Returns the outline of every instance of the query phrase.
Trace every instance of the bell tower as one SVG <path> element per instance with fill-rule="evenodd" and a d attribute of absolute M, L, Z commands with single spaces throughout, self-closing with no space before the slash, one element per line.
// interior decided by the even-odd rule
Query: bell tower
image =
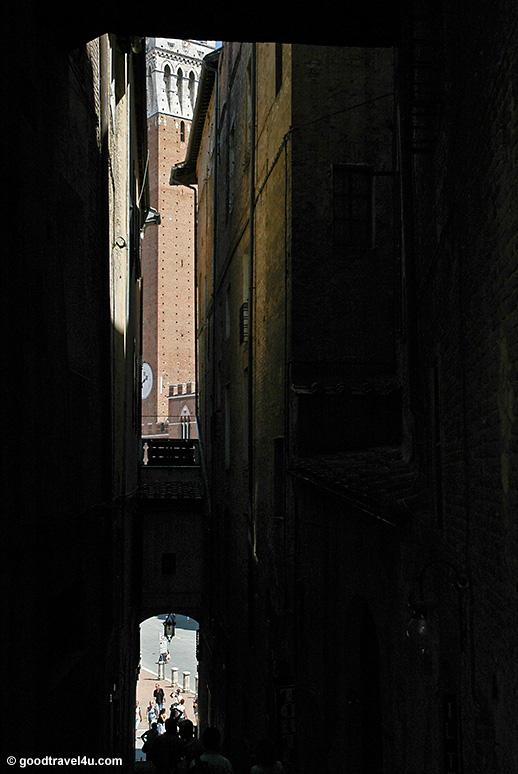
<path fill-rule="evenodd" d="M 196 438 L 195 409 L 195 361 L 194 192 L 182 186 L 169 186 L 170 166 L 185 160 L 203 57 L 215 48 L 215 41 L 182 40 L 159 38 L 146 38 L 147 117 L 149 158 L 148 165 L 150 205 L 160 213 L 160 224 L 146 229 L 142 247 L 143 390 L 142 395 L 142 437 Z"/>

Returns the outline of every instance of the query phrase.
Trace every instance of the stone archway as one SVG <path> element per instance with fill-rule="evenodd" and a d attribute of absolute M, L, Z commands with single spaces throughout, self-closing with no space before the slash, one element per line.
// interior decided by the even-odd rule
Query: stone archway
<path fill-rule="evenodd" d="M 176 628 L 174 636 L 169 640 L 165 639 L 163 626 L 170 613 L 161 612 L 140 621 L 140 661 L 138 679 L 136 685 L 136 700 L 141 711 L 141 718 L 136 729 L 135 748 L 135 760 L 138 762 L 146 760 L 143 745 L 151 724 L 157 721 L 160 709 L 165 710 L 165 719 L 175 716 L 175 705 L 184 713 L 184 717 L 192 722 L 196 728 L 198 724 L 198 692 L 199 622 L 190 616 L 176 614 Z M 155 690 L 162 691 L 162 705 L 157 707 Z"/>

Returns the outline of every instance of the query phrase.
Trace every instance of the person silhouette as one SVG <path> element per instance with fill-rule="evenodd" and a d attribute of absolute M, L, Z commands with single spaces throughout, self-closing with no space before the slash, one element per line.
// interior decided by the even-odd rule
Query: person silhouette
<path fill-rule="evenodd" d="M 186 744 L 184 740 L 179 737 L 176 721 L 172 718 L 168 718 L 165 723 L 165 733 L 160 734 L 153 739 L 148 756 L 154 764 L 157 774 L 176 774 L 180 760 L 185 756 Z"/>
<path fill-rule="evenodd" d="M 143 740 L 142 751 L 146 756 L 146 761 L 150 753 L 152 743 L 154 739 L 158 736 L 157 723 L 153 722 L 150 728 L 141 735 L 141 740 Z"/>
<path fill-rule="evenodd" d="M 195 736 L 193 723 L 188 719 L 178 722 L 179 736 L 186 742 L 186 751 L 185 755 L 186 761 L 186 767 L 188 768 L 194 759 L 202 754 L 203 750 L 202 744 Z"/>
<path fill-rule="evenodd" d="M 250 774 L 285 774 L 285 770 L 281 762 L 276 759 L 275 749 L 273 744 L 268 739 L 261 739 L 256 745 L 254 752 L 254 757 L 256 764 L 252 766 Z"/>
<path fill-rule="evenodd" d="M 191 764 L 191 769 L 198 766 L 198 762 L 205 764 L 205 768 L 209 774 L 233 774 L 233 769 L 229 760 L 219 753 L 221 736 L 219 730 L 214 727 L 207 727 L 202 734 L 202 742 L 205 751 L 198 757 L 197 755 Z"/>

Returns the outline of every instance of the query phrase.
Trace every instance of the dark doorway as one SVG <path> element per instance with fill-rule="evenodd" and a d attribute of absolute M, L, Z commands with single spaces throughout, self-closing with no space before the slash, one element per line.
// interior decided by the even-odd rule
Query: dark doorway
<path fill-rule="evenodd" d="M 361 728 L 361 774 L 379 774 L 383 771 L 380 676 L 379 653 L 377 635 L 372 617 L 366 605 L 364 604 L 362 614 L 361 624 L 360 655 L 360 696 Z"/>
<path fill-rule="evenodd" d="M 382 774 L 383 768 L 380 668 L 378 639 L 372 615 L 365 601 L 360 597 L 355 597 L 351 602 L 345 621 L 344 685 L 346 690 L 345 743 L 346 770 L 352 774 Z"/>

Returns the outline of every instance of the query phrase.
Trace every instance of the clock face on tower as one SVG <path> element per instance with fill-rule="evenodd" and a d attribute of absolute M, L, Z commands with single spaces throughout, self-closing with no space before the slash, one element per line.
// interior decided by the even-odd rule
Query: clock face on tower
<path fill-rule="evenodd" d="M 142 386 L 142 399 L 146 399 L 150 395 L 153 385 L 153 372 L 151 366 L 145 360 L 142 364 L 141 380 Z"/>

